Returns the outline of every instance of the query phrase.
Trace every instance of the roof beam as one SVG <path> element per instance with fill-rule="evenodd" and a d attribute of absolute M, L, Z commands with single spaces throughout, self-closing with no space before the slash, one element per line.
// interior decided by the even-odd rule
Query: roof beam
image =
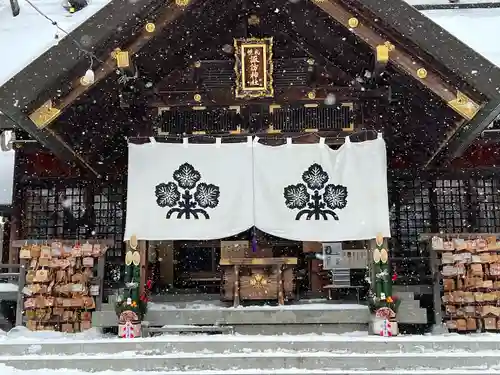
<path fill-rule="evenodd" d="M 121 46 L 121 50 L 126 51 L 132 56 L 141 50 L 152 38 L 160 33 L 170 25 L 177 19 L 192 5 L 200 0 L 187 0 L 186 2 L 174 1 L 170 1 L 158 17 L 155 23 L 155 30 L 151 32 L 143 28 L 139 36 L 131 43 L 125 46 Z M 59 98 L 55 98 L 53 108 L 59 111 L 59 114 L 66 108 L 72 104 L 76 99 L 89 90 L 96 84 L 104 79 L 117 68 L 116 60 L 114 56 L 110 55 L 95 71 L 94 83 L 88 86 L 82 85 L 79 79 L 74 81 L 74 86 L 71 91 L 64 96 Z M 47 120 L 41 127 L 45 127 L 51 124 L 58 116 L 56 115 Z M 42 125 L 37 124 L 38 128 Z M 177 6 L 177 3 L 182 4 Z"/>
<path fill-rule="evenodd" d="M 285 88 L 275 88 L 275 95 L 271 98 L 261 98 L 258 103 L 262 105 L 265 103 L 269 104 L 286 105 L 292 102 L 304 105 L 316 105 L 323 104 L 329 95 L 334 94 L 337 102 L 353 101 L 362 99 L 367 100 L 383 100 L 388 101 L 390 98 L 390 87 L 380 87 L 376 89 L 365 89 L 353 87 L 337 87 L 329 85 L 327 86 L 310 87 L 292 86 Z M 238 99 L 234 97 L 234 93 L 228 89 L 217 89 L 185 90 L 180 91 L 166 90 L 159 89 L 158 92 L 160 99 L 150 103 L 150 107 L 186 107 L 191 106 L 195 107 L 216 106 L 235 106 L 244 105 L 249 102 L 244 99 Z M 197 95 L 201 96 L 195 99 Z"/>
<path fill-rule="evenodd" d="M 470 121 L 479 111 L 482 105 L 475 102 L 462 93 L 455 87 L 445 82 L 438 73 L 434 71 L 426 64 L 418 58 L 415 58 L 410 55 L 393 40 L 389 40 L 380 35 L 378 32 L 362 22 L 356 15 L 347 10 L 340 4 L 338 0 L 311 0 L 314 4 L 320 8 L 336 21 L 348 29 L 371 47 L 376 52 L 378 46 L 385 46 L 389 48 L 389 61 L 402 71 L 415 79 L 421 83 L 444 101 L 456 112 L 463 118 Z"/>
<path fill-rule="evenodd" d="M 451 160 L 462 156 L 469 147 L 481 134 L 500 114 L 500 97 L 491 101 L 483 107 L 483 109 L 478 116 L 464 126 L 459 127 L 447 137 L 446 143 L 444 142 L 428 161 L 425 166 L 428 166 L 437 159 L 445 157 Z"/>
<path fill-rule="evenodd" d="M 37 141 L 53 153 L 59 159 L 67 162 L 73 160 L 85 171 L 91 175 L 99 178 L 100 174 L 81 156 L 74 151 L 61 137 L 49 129 L 40 129 L 27 117 L 21 112 L 17 112 L 11 115 L 4 112 L 4 115 L 18 127 L 19 127 L 26 131 Z"/>

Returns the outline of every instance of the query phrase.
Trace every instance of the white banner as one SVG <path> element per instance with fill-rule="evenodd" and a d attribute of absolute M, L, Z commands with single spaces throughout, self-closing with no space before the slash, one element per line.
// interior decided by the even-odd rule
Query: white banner
<path fill-rule="evenodd" d="M 288 239 L 302 241 L 336 242 L 350 240 L 362 240 L 375 238 L 380 232 L 385 238 L 390 236 L 387 178 L 386 150 L 384 141 L 381 137 L 375 140 L 352 144 L 347 137 L 346 142 L 336 151 L 323 144 L 292 144 L 275 147 L 256 144 L 254 148 L 254 166 L 255 224 L 260 230 L 276 236 Z"/>
<path fill-rule="evenodd" d="M 193 144 L 150 143 L 142 145 L 129 144 L 129 151 L 127 207 L 125 240 L 135 234 L 139 240 L 195 240 L 218 239 L 234 235 L 249 229 L 253 224 L 253 213 L 252 148 L 251 143 Z"/>

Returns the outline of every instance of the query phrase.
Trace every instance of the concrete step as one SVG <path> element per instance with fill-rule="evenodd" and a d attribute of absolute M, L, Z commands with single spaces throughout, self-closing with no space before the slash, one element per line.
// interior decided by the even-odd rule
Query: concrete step
<path fill-rule="evenodd" d="M 209 352 L 214 354 L 282 351 L 303 352 L 353 353 L 375 354 L 382 353 L 431 354 L 437 352 L 459 352 L 468 353 L 500 351 L 500 337 L 485 335 L 480 337 L 451 335 L 445 340 L 446 336 L 439 336 L 432 342 L 432 337 L 420 336 L 397 337 L 385 339 L 377 336 L 350 337 L 346 336 L 276 336 L 258 337 L 254 336 L 226 335 L 215 336 L 205 335 L 179 336 L 175 335 L 170 335 L 146 339 L 139 338 L 130 340 L 118 339 L 79 341 L 72 340 L 53 342 L 46 340 L 38 342 L 20 342 L 10 343 L 6 341 L 0 342 L 0 356 L 57 355 L 77 355 L 82 354 L 89 355 L 106 354 L 110 355 L 124 353 L 148 355 L 163 355 L 173 353 L 205 353 Z"/>
<path fill-rule="evenodd" d="M 279 369 L 300 370 L 318 370 L 325 369 L 348 370 L 351 375 L 353 370 L 388 371 L 392 370 L 398 373 L 404 369 L 412 369 L 447 370 L 451 367 L 464 370 L 472 370 L 479 368 L 486 369 L 500 366 L 500 358 L 496 352 L 471 353 L 452 352 L 439 352 L 426 354 L 414 353 L 374 353 L 370 354 L 352 353 L 337 354 L 326 352 L 309 353 L 297 352 L 252 352 L 248 353 L 226 353 L 222 354 L 202 353 L 174 353 L 167 355 L 135 355 L 127 353 L 120 353 L 116 355 L 102 355 L 91 358 L 87 355 L 73 356 L 20 356 L 0 357 L 0 362 L 11 367 L 22 370 L 55 369 L 72 369 L 86 371 L 121 371 L 130 370 L 134 371 L 199 370 L 251 370 L 257 368 L 264 371 Z"/>
<path fill-rule="evenodd" d="M 342 370 L 285 370 L 279 369 L 281 370 L 266 370 L 265 374 L 268 375 L 395 375 L 394 371 L 390 371 Z M 500 375 L 500 370 L 450 370 L 444 372 L 440 370 L 398 370 L 397 375 L 442 375 L 446 374 L 451 375 Z M 263 370 L 255 369 L 251 370 L 205 371 L 167 371 L 155 372 L 155 375 L 262 375 L 264 374 Z M 145 372 L 123 372 L 122 375 L 148 375 L 151 373 Z"/>

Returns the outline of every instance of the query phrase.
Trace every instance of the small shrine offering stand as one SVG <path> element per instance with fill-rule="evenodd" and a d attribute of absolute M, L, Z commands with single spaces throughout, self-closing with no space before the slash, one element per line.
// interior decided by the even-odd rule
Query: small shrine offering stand
<path fill-rule="evenodd" d="M 223 276 L 222 280 L 221 297 L 222 301 L 232 301 L 234 306 L 239 306 L 240 302 L 252 300 L 277 300 L 278 304 L 283 305 L 286 299 L 294 299 L 294 268 L 297 263 L 297 258 L 287 257 L 272 257 L 272 250 L 268 249 L 251 250 L 248 241 L 223 241 L 221 245 L 221 256 L 220 265 Z"/>
<path fill-rule="evenodd" d="M 460 234 L 424 234 L 420 236 L 421 241 L 426 241 L 430 249 L 434 280 L 434 305 L 436 324 L 440 325 L 443 321 L 449 331 L 462 333 L 482 331 L 500 332 L 500 243 L 499 234 L 462 233 Z"/>
<path fill-rule="evenodd" d="M 104 255 L 107 248 L 107 241 L 91 240 L 80 240 L 76 241 L 60 240 L 37 241 L 31 240 L 15 241 L 14 246 L 19 245 L 19 255 L 22 266 L 27 268 L 25 284 L 22 288 L 22 294 L 26 325 L 31 330 L 44 330 L 68 332 L 78 332 L 91 328 L 92 323 L 92 312 L 101 302 L 100 296 L 104 271 Z M 20 305 L 17 313 L 21 315 Z"/>

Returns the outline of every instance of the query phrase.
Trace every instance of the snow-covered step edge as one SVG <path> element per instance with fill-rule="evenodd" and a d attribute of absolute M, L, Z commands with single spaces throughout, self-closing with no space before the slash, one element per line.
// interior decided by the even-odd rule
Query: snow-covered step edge
<path fill-rule="evenodd" d="M 153 373 L 156 375 L 265 375 L 352 375 L 395 375 L 394 370 L 388 371 L 340 370 L 312 370 L 290 369 L 273 370 L 265 369 L 251 369 L 247 370 L 235 370 L 219 371 L 215 370 L 199 371 L 170 371 Z M 397 375 L 500 375 L 500 371 L 492 370 L 457 370 L 449 369 L 447 370 L 397 370 Z M 133 375 L 149 375 L 152 372 L 133 372 Z M 127 372 L 120 372 L 120 375 L 132 375 Z M 107 375 L 112 375 L 112 372 L 107 372 Z M 27 372 L 25 375 L 29 375 Z"/>
<path fill-rule="evenodd" d="M 246 353 L 272 351 L 348 353 L 429 353 L 455 351 L 460 351 L 464 353 L 483 351 L 500 351 L 500 340 L 488 340 L 489 335 L 484 335 L 481 340 L 475 340 L 476 336 L 462 337 L 470 340 L 452 341 L 440 341 L 441 336 L 412 336 L 403 340 L 398 337 L 391 338 L 373 337 L 366 337 L 367 340 L 353 340 L 347 336 L 343 341 L 337 340 L 324 340 L 325 336 L 282 336 L 257 338 L 253 335 L 242 341 L 241 336 L 219 335 L 215 341 L 213 336 L 200 335 L 186 336 L 167 335 L 165 340 L 162 336 L 146 340 L 138 339 L 126 340 L 122 339 L 110 341 L 92 340 L 85 342 L 73 342 L 69 340 L 65 342 L 46 343 L 42 341 L 38 343 L 9 343 L 9 339 L 0 344 L 0 355 L 7 356 L 56 355 L 97 355 L 104 354 L 115 355 L 147 353 L 151 355 L 158 355 L 172 353 L 212 353 L 216 354 L 229 353 Z M 423 342 L 422 338 L 428 338 Z"/>
<path fill-rule="evenodd" d="M 6 357 L 0 358 L 0 362 L 7 366 L 22 370 L 57 369 L 71 369 L 96 372 L 109 371 L 121 371 L 130 370 L 155 372 L 169 370 L 188 370 L 192 371 L 215 370 L 226 371 L 236 369 L 254 369 L 256 365 L 266 367 L 262 370 L 286 369 L 317 370 L 327 369 L 348 370 L 348 375 L 354 370 L 388 371 L 413 370 L 448 370 L 451 363 L 455 369 L 471 370 L 500 369 L 500 359 L 496 352 L 472 353 L 396 354 L 392 353 L 371 355 L 355 353 L 336 354 L 326 353 L 283 353 L 235 354 L 229 353 L 216 355 L 210 354 L 196 354 L 174 353 L 170 355 L 156 356 L 101 355 L 97 356 L 36 356 Z"/>

